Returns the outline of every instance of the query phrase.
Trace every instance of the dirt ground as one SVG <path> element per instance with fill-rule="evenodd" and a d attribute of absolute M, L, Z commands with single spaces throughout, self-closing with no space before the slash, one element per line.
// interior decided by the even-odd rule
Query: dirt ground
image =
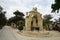
<path fill-rule="evenodd" d="M 0 40 L 60 40 L 60 37 L 39 37 L 41 38 L 35 37 L 31 37 L 23 36 L 17 33 L 18 30 L 16 29 L 14 29 L 9 26 L 4 26 L 6 27 L 2 27 L 4 28 L 0 30 Z M 54 33 L 53 31 L 52 33 Z"/>

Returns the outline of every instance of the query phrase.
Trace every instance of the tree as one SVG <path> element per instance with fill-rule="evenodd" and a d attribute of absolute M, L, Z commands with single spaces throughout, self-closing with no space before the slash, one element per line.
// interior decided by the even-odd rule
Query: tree
<path fill-rule="evenodd" d="M 18 10 L 12 13 L 16 15 L 15 16 L 10 18 L 8 21 L 9 24 L 13 22 L 14 23 L 17 25 L 19 25 L 19 21 L 21 21 L 21 19 L 24 23 L 24 19 L 23 16 L 25 15 L 21 12 L 19 12 Z"/>
<path fill-rule="evenodd" d="M 43 25 L 47 27 L 50 26 L 48 25 L 52 23 L 53 22 L 49 20 L 53 18 L 52 17 L 51 15 L 44 15 L 43 21 Z"/>
<path fill-rule="evenodd" d="M 6 24 L 6 20 L 5 13 L 7 12 L 3 11 L 3 9 L 0 5 L 0 27 L 4 26 Z"/>
<path fill-rule="evenodd" d="M 56 10 L 58 14 L 59 13 L 60 5 L 60 0 L 55 0 L 55 3 L 51 5 L 52 11 L 52 12 L 56 12 Z"/>
<path fill-rule="evenodd" d="M 14 14 L 18 17 L 22 17 L 21 18 L 25 15 L 21 12 L 19 12 L 18 10 L 13 13 Z"/>
<path fill-rule="evenodd" d="M 17 9 L 13 14 L 15 14 L 15 18 L 14 16 L 15 20 L 15 22 L 20 21 L 20 20 L 24 21 L 24 17 L 23 19 L 24 14 L 23 13 L 18 11 Z"/>
<path fill-rule="evenodd" d="M 58 23 L 60 23 L 60 17 L 58 20 Z"/>

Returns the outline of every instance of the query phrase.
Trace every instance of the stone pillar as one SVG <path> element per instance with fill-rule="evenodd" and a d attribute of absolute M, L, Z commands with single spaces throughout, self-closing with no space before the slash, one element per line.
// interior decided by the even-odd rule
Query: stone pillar
<path fill-rule="evenodd" d="M 43 21 L 40 17 L 40 15 L 38 15 L 38 26 L 40 31 L 43 30 Z"/>
<path fill-rule="evenodd" d="M 27 30 L 28 24 L 28 12 L 26 12 L 25 24 L 25 30 Z"/>
<path fill-rule="evenodd" d="M 28 16 L 28 12 L 26 15 L 27 15 L 25 21 L 25 25 L 26 29 L 25 27 L 26 31 L 27 31 L 31 30 L 30 25 L 31 27 L 30 17 Z"/>
<path fill-rule="evenodd" d="M 27 26 L 28 28 L 28 15 L 25 20 L 25 24 L 26 30 L 28 30 Z"/>
<path fill-rule="evenodd" d="M 31 31 L 31 17 L 29 17 L 28 22 L 28 31 Z"/>

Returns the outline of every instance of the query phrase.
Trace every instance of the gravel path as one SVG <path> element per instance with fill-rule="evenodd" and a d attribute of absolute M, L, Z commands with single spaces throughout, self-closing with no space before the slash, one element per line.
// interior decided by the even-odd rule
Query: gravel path
<path fill-rule="evenodd" d="M 18 30 L 16 29 L 14 29 L 8 26 L 5 26 L 4 28 L 0 30 L 0 40 L 60 40 L 60 37 L 47 37 L 41 38 L 43 37 L 39 38 L 29 37 L 23 36 L 17 33 Z"/>

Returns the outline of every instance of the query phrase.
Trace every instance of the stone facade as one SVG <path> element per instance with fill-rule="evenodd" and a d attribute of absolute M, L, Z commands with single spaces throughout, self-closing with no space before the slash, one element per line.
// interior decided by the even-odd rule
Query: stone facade
<path fill-rule="evenodd" d="M 15 23 L 11 23 L 11 27 L 16 28 L 17 28 L 17 25 Z"/>
<path fill-rule="evenodd" d="M 29 31 L 34 30 L 32 31 L 36 30 L 40 31 L 43 30 L 43 20 L 41 16 L 42 16 L 37 10 L 37 8 L 33 8 L 32 11 L 26 12 L 26 16 L 25 23 L 25 30 L 27 31 Z"/>

